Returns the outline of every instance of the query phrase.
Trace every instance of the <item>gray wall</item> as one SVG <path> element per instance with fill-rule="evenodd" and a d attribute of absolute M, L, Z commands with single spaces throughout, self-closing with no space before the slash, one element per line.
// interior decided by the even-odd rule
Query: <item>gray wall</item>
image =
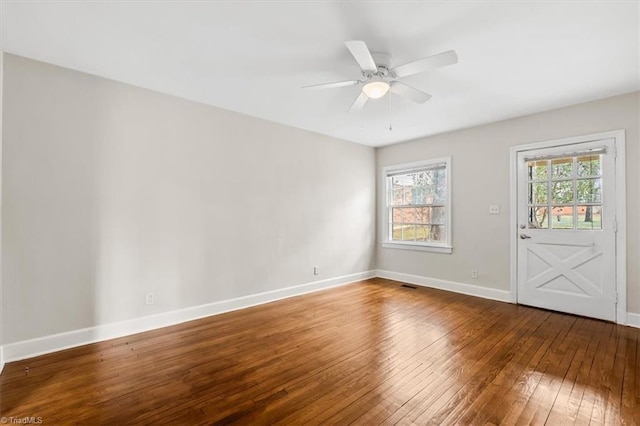
<path fill-rule="evenodd" d="M 5 58 L 3 193 L 2 228 L 3 263 L 5 344 L 32 338 L 188 307 L 369 270 L 374 267 L 375 213 L 375 153 L 373 149 L 7 54 Z M 145 293 L 155 292 L 155 305 L 145 305 Z M 320 276 L 313 276 L 313 265 L 320 266 Z"/>
<path fill-rule="evenodd" d="M 626 129 L 627 206 L 628 284 L 628 311 L 640 313 L 640 279 L 637 259 L 639 255 L 639 174 L 637 164 L 640 159 L 639 144 L 639 111 L 640 93 L 634 93 L 527 116 L 377 149 L 378 208 L 379 218 L 384 212 L 384 186 L 382 170 L 384 166 L 452 155 L 453 209 L 453 254 L 445 254 L 377 248 L 377 269 L 393 271 L 504 290 L 509 290 L 509 245 L 510 241 L 509 196 L 509 152 L 510 146 L 620 129 Z M 489 204 L 500 204 L 501 215 L 488 215 Z M 471 279 L 471 269 L 479 269 L 479 280 Z M 379 223 L 378 235 L 384 235 L 384 224 Z"/>

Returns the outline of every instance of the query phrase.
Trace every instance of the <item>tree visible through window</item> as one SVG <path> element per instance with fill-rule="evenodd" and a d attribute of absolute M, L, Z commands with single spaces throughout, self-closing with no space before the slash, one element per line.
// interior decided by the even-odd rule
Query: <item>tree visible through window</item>
<path fill-rule="evenodd" d="M 529 228 L 543 229 L 596 230 L 602 229 L 602 192 L 601 155 L 576 155 L 545 160 L 532 160 L 527 163 L 528 172 L 529 210 Z"/>

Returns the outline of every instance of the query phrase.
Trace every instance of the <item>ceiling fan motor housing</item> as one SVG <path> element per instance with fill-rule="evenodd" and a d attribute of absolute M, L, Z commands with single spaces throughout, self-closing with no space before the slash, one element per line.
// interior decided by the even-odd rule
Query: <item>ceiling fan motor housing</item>
<path fill-rule="evenodd" d="M 380 79 L 384 79 L 388 77 L 392 77 L 390 70 L 391 56 L 390 54 L 382 53 L 372 53 L 371 56 L 372 56 L 377 67 L 377 71 L 373 72 L 369 71 L 363 71 L 362 74 L 367 80 L 371 80 L 377 77 Z"/>

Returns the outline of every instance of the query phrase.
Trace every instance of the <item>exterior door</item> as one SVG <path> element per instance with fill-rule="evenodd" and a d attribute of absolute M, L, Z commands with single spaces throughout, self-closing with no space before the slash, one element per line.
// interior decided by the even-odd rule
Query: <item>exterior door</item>
<path fill-rule="evenodd" d="M 519 152 L 517 158 L 518 170 L 517 193 L 518 198 L 517 293 L 518 303 L 612 321 L 616 321 L 616 257 L 615 142 L 613 138 L 597 141 Z"/>

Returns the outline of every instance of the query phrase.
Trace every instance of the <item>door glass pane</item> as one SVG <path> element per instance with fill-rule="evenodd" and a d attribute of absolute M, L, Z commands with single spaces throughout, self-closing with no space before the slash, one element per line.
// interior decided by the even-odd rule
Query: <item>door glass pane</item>
<path fill-rule="evenodd" d="M 542 229 L 548 229 L 548 206 L 533 206 L 529 208 L 529 228 Z"/>
<path fill-rule="evenodd" d="M 577 158 L 577 173 L 578 177 L 600 176 L 601 164 L 601 155 L 593 155 L 591 156 L 581 156 Z"/>
<path fill-rule="evenodd" d="M 577 195 L 579 203 L 597 203 L 601 202 L 601 179 L 600 178 L 596 179 L 577 179 Z"/>
<path fill-rule="evenodd" d="M 573 181 L 561 181 L 559 182 L 552 182 L 552 204 L 564 204 L 573 202 Z"/>
<path fill-rule="evenodd" d="M 547 182 L 542 182 L 538 183 L 529 183 L 529 204 L 545 204 L 548 202 L 547 191 L 548 186 Z"/>
<path fill-rule="evenodd" d="M 566 158 L 560 158 L 551 160 L 552 176 L 553 179 L 566 178 L 572 177 L 573 157 Z"/>
<path fill-rule="evenodd" d="M 552 216 L 551 225 L 552 229 L 574 229 L 573 212 L 574 208 L 570 205 L 568 206 L 559 206 L 553 207 L 552 212 Z"/>
<path fill-rule="evenodd" d="M 532 161 L 528 162 L 529 178 L 531 180 L 546 180 L 548 177 L 548 161 L 544 160 L 540 161 Z"/>
<path fill-rule="evenodd" d="M 593 206 L 578 206 L 578 224 L 577 228 L 583 230 L 602 230 L 602 207 L 599 205 L 595 205 Z"/>

